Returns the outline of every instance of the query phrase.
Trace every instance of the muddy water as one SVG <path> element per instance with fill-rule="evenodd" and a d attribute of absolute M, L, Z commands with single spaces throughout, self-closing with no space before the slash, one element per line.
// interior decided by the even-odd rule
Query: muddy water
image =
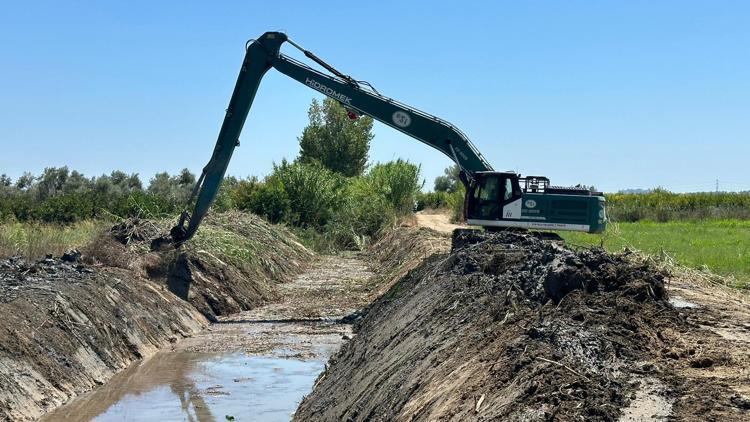
<path fill-rule="evenodd" d="M 161 352 L 142 363 L 132 367 L 117 375 L 108 383 L 47 415 L 42 421 L 223 421 L 232 415 L 236 420 L 285 421 L 290 419 L 302 397 L 311 391 L 315 381 L 331 354 L 340 347 L 343 337 L 348 331 L 347 327 L 321 323 L 232 323 L 232 327 L 213 326 L 214 335 L 205 334 L 196 339 L 190 339 L 191 344 L 172 351 Z M 274 348 L 259 354 L 252 339 L 266 334 Z M 245 341 L 249 348 L 237 348 Z"/>
<path fill-rule="evenodd" d="M 195 336 L 179 342 L 172 350 L 163 351 L 115 376 L 106 384 L 45 416 L 41 421 L 230 421 L 286 421 L 290 419 L 304 395 L 309 393 L 329 358 L 352 335 L 350 326 L 335 321 L 362 306 L 372 274 L 357 257 L 324 257 L 307 272 L 291 282 L 280 286 L 284 301 L 227 317 Z"/>

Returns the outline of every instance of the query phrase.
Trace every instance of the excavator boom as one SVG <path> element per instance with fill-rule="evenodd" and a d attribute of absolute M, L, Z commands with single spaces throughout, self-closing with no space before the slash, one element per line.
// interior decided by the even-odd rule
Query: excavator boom
<path fill-rule="evenodd" d="M 182 212 L 178 223 L 172 230 L 168 242 L 178 246 L 193 236 L 210 207 L 219 189 L 234 150 L 239 144 L 239 137 L 262 78 L 269 69 L 273 68 L 295 80 L 339 102 L 354 116 L 358 113 L 367 115 L 442 152 L 459 166 L 461 179 L 466 187 L 465 216 L 469 223 L 490 228 L 551 229 L 602 232 L 606 223 L 603 195 L 585 190 L 550 187 L 548 179 L 542 177 L 522 178 L 513 172 L 495 172 L 477 149 L 460 130 L 448 122 L 382 95 L 368 83 L 356 80 L 336 69 L 289 39 L 283 32 L 267 32 L 258 39 L 247 43 L 245 57 L 211 158 L 195 185 L 186 209 Z M 281 53 L 280 48 L 286 41 L 332 74 L 323 73 Z"/>
<path fill-rule="evenodd" d="M 292 58 L 280 53 L 281 45 L 289 39 L 283 32 L 267 32 L 258 39 L 248 44 L 243 62 L 211 159 L 204 168 L 191 195 L 189 205 L 194 203 L 192 214 L 186 209 L 181 215 L 178 224 L 170 231 L 173 242 L 178 245 L 192 237 L 209 209 L 219 189 L 234 150 L 239 144 L 239 137 L 262 78 L 269 69 L 273 68 L 299 82 L 339 102 L 349 110 L 367 115 L 428 145 L 441 151 L 458 164 L 468 178 L 475 172 L 492 170 L 492 168 L 465 135 L 450 123 L 384 96 L 373 89 L 368 89 L 353 79 L 336 70 L 313 54 L 290 41 L 292 45 L 302 50 L 304 54 L 330 71 L 334 76 L 322 73 Z"/>

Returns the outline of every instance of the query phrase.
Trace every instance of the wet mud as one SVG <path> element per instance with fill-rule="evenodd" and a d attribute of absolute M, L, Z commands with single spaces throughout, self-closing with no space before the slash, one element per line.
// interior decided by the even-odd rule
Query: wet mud
<path fill-rule="evenodd" d="M 453 253 L 433 255 L 402 278 L 370 307 L 355 328 L 356 336 L 335 355 L 312 393 L 304 399 L 294 418 L 298 420 L 599 420 L 603 421 L 655 419 L 688 420 L 747 420 L 747 396 L 741 391 L 748 386 L 748 343 L 731 342 L 703 326 L 715 312 L 701 307 L 674 307 L 669 300 L 670 275 L 638 256 L 611 255 L 599 250 L 574 251 L 529 235 L 510 233 L 483 233 L 459 239 Z M 699 304 L 699 300 L 681 291 L 682 301 Z M 399 240 L 412 242 L 407 235 Z"/>

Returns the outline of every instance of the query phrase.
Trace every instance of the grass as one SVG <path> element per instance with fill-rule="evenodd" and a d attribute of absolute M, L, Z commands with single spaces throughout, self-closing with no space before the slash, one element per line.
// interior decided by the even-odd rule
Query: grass
<path fill-rule="evenodd" d="M 718 275 L 734 277 L 732 283 L 736 287 L 750 287 L 750 220 L 695 220 L 662 222 L 646 221 L 611 223 L 606 233 L 600 235 L 572 232 L 560 232 L 568 244 L 584 246 L 602 246 L 609 251 L 620 251 L 624 248 L 635 249 L 651 255 L 662 256 L 667 255 L 682 265 L 701 270 L 708 270 Z"/>
<path fill-rule="evenodd" d="M 81 248 L 90 242 L 103 229 L 107 226 L 108 222 L 93 220 L 89 220 L 66 225 L 43 223 L 23 223 L 15 221 L 0 223 L 0 256 L 22 255 L 34 259 L 42 258 L 49 254 L 57 256 L 73 248 Z"/>
<path fill-rule="evenodd" d="M 572 232 L 560 233 L 569 244 L 583 246 L 603 246 L 610 251 L 622 251 L 625 247 L 656 256 L 668 256 L 685 266 L 735 278 L 731 283 L 738 287 L 750 287 L 750 220 L 695 220 L 662 222 L 646 221 L 611 223 L 606 234 L 600 235 Z M 0 256 L 22 255 L 34 259 L 41 258 L 48 254 L 59 255 L 70 249 L 83 247 L 111 223 L 99 220 L 88 220 L 68 225 L 10 222 L 0 223 Z M 269 261 L 271 257 L 258 255 L 258 251 L 263 249 L 261 245 L 276 241 L 288 243 L 293 236 L 280 236 L 258 224 L 251 218 L 241 219 L 231 214 L 219 214 L 212 225 L 203 225 L 193 242 L 196 247 L 220 251 L 231 259 L 240 262 Z M 300 245 L 293 242 L 286 247 L 299 251 Z"/>
<path fill-rule="evenodd" d="M 295 237 L 281 225 L 273 225 L 253 214 L 235 211 L 231 212 L 209 214 L 194 237 L 186 246 L 197 250 L 210 251 L 217 254 L 237 267 L 244 268 L 261 267 L 273 273 L 276 269 L 274 262 L 288 260 L 303 261 L 311 255 L 303 245 L 297 242 Z"/>

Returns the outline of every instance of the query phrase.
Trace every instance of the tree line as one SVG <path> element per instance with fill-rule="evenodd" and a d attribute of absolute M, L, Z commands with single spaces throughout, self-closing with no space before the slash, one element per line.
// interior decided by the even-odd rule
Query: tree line
<path fill-rule="evenodd" d="M 165 172 L 156 174 L 145 188 L 138 174 L 128 174 L 122 171 L 114 171 L 107 175 L 88 177 L 75 170 L 71 170 L 67 167 L 51 167 L 46 169 L 39 175 L 25 173 L 14 181 L 6 175 L 0 175 L 0 218 L 6 219 L 12 217 L 20 221 L 37 221 L 67 223 L 110 215 L 125 217 L 152 215 L 158 215 L 175 211 L 184 204 L 196 179 L 194 174 L 186 169 L 173 176 Z"/>
<path fill-rule="evenodd" d="M 253 176 L 243 179 L 229 177 L 224 180 L 212 210 L 218 212 L 233 209 L 246 210 L 260 215 L 275 223 L 282 223 L 298 228 L 311 236 L 339 246 L 357 246 L 398 216 L 412 211 L 422 185 L 419 166 L 400 159 L 386 163 L 368 164 L 373 122 L 368 116 L 351 121 L 344 108 L 336 101 L 326 99 L 321 102 L 313 100 L 309 110 L 309 123 L 299 138 L 300 152 L 295 159 L 275 164 L 272 173 L 262 179 Z M 196 181 L 196 175 L 185 168 L 177 174 L 157 173 L 144 184 L 139 175 L 117 170 L 105 175 L 90 177 L 66 167 L 49 167 L 38 175 L 26 173 L 14 180 L 6 175 L 0 176 L 0 219 L 68 223 L 95 218 L 162 217 L 175 216 L 185 206 Z"/>

